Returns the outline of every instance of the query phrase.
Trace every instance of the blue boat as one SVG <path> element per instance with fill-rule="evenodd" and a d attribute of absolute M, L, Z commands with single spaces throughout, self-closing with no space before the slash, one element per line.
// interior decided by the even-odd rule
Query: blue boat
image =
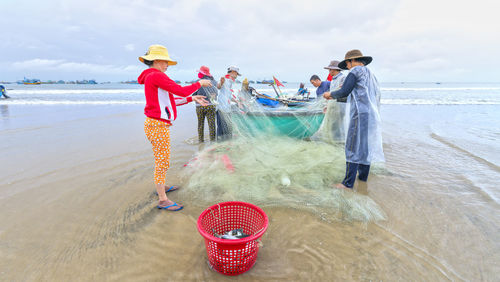
<path fill-rule="evenodd" d="M 17 82 L 18 84 L 31 85 L 37 85 L 41 84 L 41 81 L 38 79 L 30 79 L 24 78 L 24 80 L 23 81 L 19 81 Z"/>
<path fill-rule="evenodd" d="M 270 97 L 270 96 L 264 94 L 260 94 L 260 97 L 257 98 L 256 101 L 261 104 L 265 106 L 271 107 L 273 108 L 278 107 L 280 106 L 280 102 L 275 99 Z M 264 96 L 266 97 L 261 97 Z"/>

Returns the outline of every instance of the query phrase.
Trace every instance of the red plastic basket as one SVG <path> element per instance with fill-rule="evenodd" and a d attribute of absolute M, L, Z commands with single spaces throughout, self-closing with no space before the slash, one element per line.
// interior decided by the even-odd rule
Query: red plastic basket
<path fill-rule="evenodd" d="M 203 211 L 199 217 L 197 223 L 198 230 L 205 240 L 205 244 L 210 265 L 215 270 L 220 273 L 227 275 L 237 275 L 246 272 L 255 264 L 259 247 L 257 240 L 264 234 L 268 226 L 268 220 L 267 216 L 261 208 L 249 203 L 234 201 L 224 202 L 212 206 Z M 242 228 L 245 234 L 250 234 L 250 236 L 240 239 L 232 240 L 218 238 L 213 235 L 214 231 L 218 234 L 223 234 L 228 231 L 232 230 Z"/>

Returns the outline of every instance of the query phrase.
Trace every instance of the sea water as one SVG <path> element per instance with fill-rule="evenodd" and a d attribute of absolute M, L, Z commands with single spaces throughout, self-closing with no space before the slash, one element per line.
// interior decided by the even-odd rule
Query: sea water
<path fill-rule="evenodd" d="M 153 193 L 153 158 L 150 146 L 142 130 L 144 97 L 142 85 L 101 84 L 97 85 L 6 85 L 10 99 L 0 99 L 0 223 L 0 276 L 0 280 L 71 280 L 76 275 L 84 280 L 160 280 L 166 277 L 187 277 L 193 280 L 215 280 L 204 259 L 203 243 L 196 231 L 196 217 L 208 204 L 196 200 L 212 191 L 228 198 L 234 196 L 219 187 L 199 187 L 193 191 L 177 176 L 187 170 L 183 166 L 205 147 L 185 141 L 196 139 L 196 114 L 193 104 L 179 107 L 179 118 L 171 128 L 172 150 L 171 166 L 167 178 L 168 183 L 183 184 L 186 190 L 168 194 L 173 199 L 187 206 L 180 214 L 160 213 L 155 208 L 157 200 Z M 500 176 L 499 164 L 500 84 L 442 83 L 381 83 L 382 91 L 381 113 L 386 161 L 383 171 L 374 167 L 363 193 L 385 216 L 385 220 L 376 220 L 367 225 L 326 220 L 289 208 L 286 195 L 299 191 L 305 195 L 300 205 L 308 207 L 306 201 L 315 177 L 297 180 L 294 174 L 280 174 L 273 184 L 281 190 L 267 191 L 276 204 L 263 207 L 271 220 L 257 264 L 245 279 L 320 279 L 413 280 L 424 277 L 430 280 L 495 280 L 498 275 L 500 218 L 498 180 Z M 341 163 L 326 181 L 335 182 L 343 176 Z M 273 94 L 272 88 L 258 84 L 252 85 L 260 92 Z M 299 84 L 288 83 L 281 91 L 294 92 Z M 235 175 L 244 175 L 235 164 Z M 226 170 L 223 164 L 217 163 L 220 172 Z M 342 148 L 332 154 L 342 156 Z M 320 148 L 305 147 L 316 153 Z M 243 192 L 244 182 L 237 188 Z M 333 157 L 324 152 L 324 159 Z"/>

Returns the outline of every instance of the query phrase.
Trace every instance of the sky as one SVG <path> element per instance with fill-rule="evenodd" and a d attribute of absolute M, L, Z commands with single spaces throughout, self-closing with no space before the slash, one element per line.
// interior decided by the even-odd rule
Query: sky
<path fill-rule="evenodd" d="M 178 65 L 169 67 L 166 74 L 181 81 L 197 79 L 197 71 L 202 64 L 208 66 L 216 79 L 224 74 L 230 65 L 238 66 L 243 76 L 253 80 L 269 79 L 275 76 L 282 81 L 306 82 L 314 73 L 325 79 L 328 73 L 324 68 L 332 60 L 342 60 L 348 50 L 357 49 L 374 58 L 369 66 L 381 82 L 500 82 L 500 0 L 457 1 L 439 0 L 369 0 L 365 1 L 271 0 L 264 1 L 228 0 L 211 1 L 203 0 L 87 0 L 83 1 L 61 0 L 0 0 L 0 24 L 1 28 L 0 53 L 0 81 L 17 81 L 25 77 L 46 80 L 72 80 L 95 79 L 99 82 L 134 80 L 146 66 L 138 61 L 138 56 L 143 55 L 151 44 L 160 44 L 166 46 L 171 57 L 178 61 Z"/>

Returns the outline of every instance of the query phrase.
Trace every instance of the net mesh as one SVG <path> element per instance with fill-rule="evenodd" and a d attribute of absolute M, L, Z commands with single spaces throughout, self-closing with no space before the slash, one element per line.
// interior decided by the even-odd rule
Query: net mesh
<path fill-rule="evenodd" d="M 224 115 L 233 126 L 233 137 L 223 142 L 218 142 L 206 147 L 195 155 L 184 168 L 182 175 L 189 181 L 182 193 L 193 201 L 205 205 L 226 201 L 245 201 L 261 206 L 285 207 L 306 210 L 317 214 L 326 220 L 353 220 L 365 222 L 385 219 L 384 213 L 376 203 L 368 196 L 332 188 L 333 184 L 342 181 L 345 171 L 345 160 L 343 144 L 338 142 L 323 142 L 320 138 L 302 139 L 308 137 L 318 130 L 323 119 L 323 103 L 313 102 L 299 109 L 292 109 L 284 107 L 266 108 L 258 105 L 256 101 L 247 96 L 244 105 Z M 284 132 L 277 129 L 281 121 L 272 119 L 284 117 L 292 120 L 292 125 L 286 126 L 287 130 L 298 132 L 307 131 L 315 119 L 321 119 L 312 131 L 306 134 L 290 137 Z M 336 115 L 327 115 L 325 123 L 332 124 L 329 118 Z M 331 135 L 321 134 L 330 141 Z"/>

